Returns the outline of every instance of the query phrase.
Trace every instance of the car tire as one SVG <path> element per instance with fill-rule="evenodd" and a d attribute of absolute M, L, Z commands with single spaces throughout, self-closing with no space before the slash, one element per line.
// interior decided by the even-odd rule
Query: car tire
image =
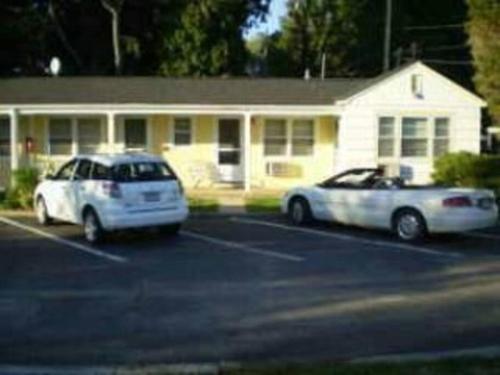
<path fill-rule="evenodd" d="M 181 228 L 181 224 L 179 223 L 175 223 L 177 224 L 171 224 L 162 226 L 161 229 L 161 233 L 170 236 L 174 236 L 178 234 Z"/>
<path fill-rule="evenodd" d="M 304 225 L 310 223 L 312 220 L 312 215 L 311 210 L 309 204 L 307 200 L 301 197 L 297 197 L 292 199 L 289 204 L 288 215 L 291 222 L 295 225 Z"/>
<path fill-rule="evenodd" d="M 423 240 L 427 235 L 427 228 L 425 220 L 421 213 L 416 210 L 412 209 L 403 209 L 396 214 L 394 220 L 393 224 L 393 228 L 395 232 L 399 239 L 406 242 L 417 242 Z"/>
<path fill-rule="evenodd" d="M 38 222 L 40 224 L 44 226 L 50 225 L 52 223 L 52 219 L 48 214 L 48 212 L 46 204 L 43 197 L 39 197 L 36 202 L 35 209 Z"/>
<path fill-rule="evenodd" d="M 85 239 L 90 243 L 95 244 L 103 241 L 105 233 L 102 227 L 101 223 L 97 214 L 93 209 L 87 209 L 84 214 L 83 220 L 84 232 Z"/>

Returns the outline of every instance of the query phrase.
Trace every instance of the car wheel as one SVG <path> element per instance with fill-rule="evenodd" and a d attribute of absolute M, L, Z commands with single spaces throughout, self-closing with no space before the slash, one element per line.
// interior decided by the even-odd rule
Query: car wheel
<path fill-rule="evenodd" d="M 37 219 L 39 223 L 40 224 L 45 226 L 50 224 L 52 221 L 48 214 L 47 207 L 43 198 L 41 197 L 36 201 L 36 205 L 35 207 Z"/>
<path fill-rule="evenodd" d="M 102 241 L 104 237 L 104 231 L 97 215 L 93 209 L 88 209 L 85 214 L 83 222 L 85 239 L 90 243 L 94 244 Z"/>
<path fill-rule="evenodd" d="M 410 209 L 406 209 L 399 212 L 396 216 L 394 222 L 394 229 L 397 235 L 401 240 L 409 242 L 414 242 L 422 239 L 426 236 L 427 232 L 425 220 L 419 212 L 415 210 Z"/>
<path fill-rule="evenodd" d="M 181 224 L 179 223 L 175 223 L 177 224 L 172 224 L 163 226 L 161 229 L 161 233 L 165 234 L 169 236 L 173 236 L 178 234 L 181 228 Z"/>
<path fill-rule="evenodd" d="M 294 198 L 290 203 L 288 212 L 291 222 L 296 225 L 303 225 L 308 223 L 312 220 L 312 216 L 309 204 L 304 198 Z"/>

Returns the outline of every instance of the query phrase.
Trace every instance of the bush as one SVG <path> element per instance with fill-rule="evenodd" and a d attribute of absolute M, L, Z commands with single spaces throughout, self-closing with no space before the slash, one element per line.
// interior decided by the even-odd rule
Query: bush
<path fill-rule="evenodd" d="M 33 194 L 38 182 L 39 173 L 37 169 L 33 168 L 22 168 L 13 172 L 14 186 L 7 191 L 5 197 L 4 206 L 8 208 L 21 208 L 25 209 L 33 207 Z"/>
<path fill-rule="evenodd" d="M 488 155 L 478 155 L 466 152 L 461 152 L 457 153 L 451 153 L 441 157 L 435 161 L 433 177 L 435 183 L 442 185 L 462 187 L 483 188 L 494 190 L 498 197 L 500 193 L 500 156 Z"/>

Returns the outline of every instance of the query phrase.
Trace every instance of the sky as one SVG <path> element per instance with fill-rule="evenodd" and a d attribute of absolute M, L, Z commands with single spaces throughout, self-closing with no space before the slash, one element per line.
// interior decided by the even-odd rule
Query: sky
<path fill-rule="evenodd" d="M 257 24 L 248 31 L 245 36 L 248 39 L 252 37 L 261 32 L 268 34 L 272 33 L 280 28 L 280 18 L 285 15 L 286 11 L 286 4 L 287 0 L 271 0 L 270 7 L 270 11 L 267 17 L 265 22 Z"/>

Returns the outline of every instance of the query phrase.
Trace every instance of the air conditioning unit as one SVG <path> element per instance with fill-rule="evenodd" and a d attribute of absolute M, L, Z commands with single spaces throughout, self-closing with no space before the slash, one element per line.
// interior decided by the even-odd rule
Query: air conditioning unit
<path fill-rule="evenodd" d="M 267 176 L 287 178 L 298 178 L 302 177 L 302 167 L 299 165 L 287 162 L 278 162 L 275 161 L 271 162 L 266 162 L 266 174 Z"/>

